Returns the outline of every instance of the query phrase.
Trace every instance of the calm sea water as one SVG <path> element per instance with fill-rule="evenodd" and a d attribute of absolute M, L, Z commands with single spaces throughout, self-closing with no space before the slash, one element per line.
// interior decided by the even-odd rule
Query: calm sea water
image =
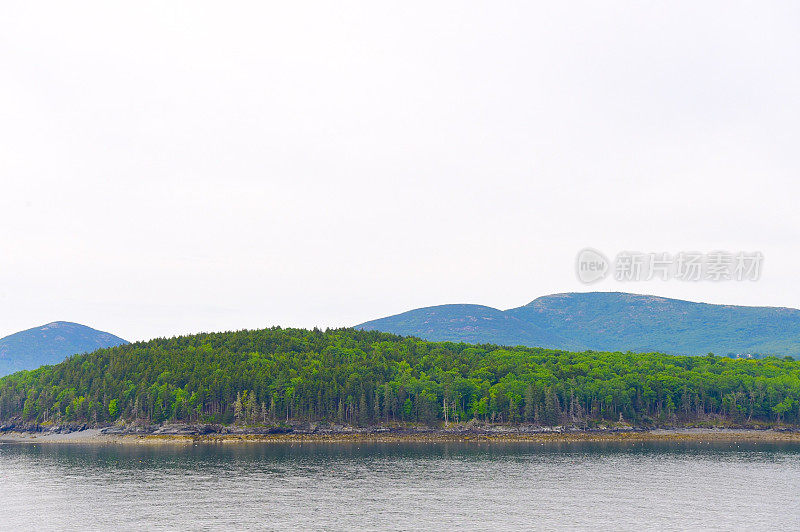
<path fill-rule="evenodd" d="M 472 444 L 423 444 L 311 445 L 287 444 L 203 445 L 184 447 L 159 446 L 0 444 L 0 528 L 10 530 L 75 529 L 339 529 L 603 529 L 626 530 L 659 529 L 797 529 L 800 525 L 800 446 L 768 444 Z"/>

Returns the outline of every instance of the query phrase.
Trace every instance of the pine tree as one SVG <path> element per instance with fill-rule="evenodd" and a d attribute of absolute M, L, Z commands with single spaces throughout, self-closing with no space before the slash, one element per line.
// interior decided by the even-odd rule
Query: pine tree
<path fill-rule="evenodd" d="M 387 383 L 384 387 L 384 404 L 383 413 L 387 423 L 389 422 L 390 415 L 393 410 L 395 400 L 394 395 L 392 391 L 391 385 Z"/>
<path fill-rule="evenodd" d="M 234 417 L 237 424 L 242 416 L 242 400 L 241 393 L 237 392 L 237 398 L 234 404 Z"/>
<path fill-rule="evenodd" d="M 525 421 L 531 422 L 534 420 L 535 412 L 535 403 L 533 385 L 528 385 L 525 391 L 524 402 L 524 415 Z"/>
<path fill-rule="evenodd" d="M 552 388 L 548 388 L 545 395 L 545 405 L 544 420 L 547 425 L 557 425 L 560 419 L 561 414 L 559 401 L 558 397 Z"/>
<path fill-rule="evenodd" d="M 359 403 L 358 419 L 361 426 L 366 425 L 368 420 L 367 418 L 368 414 L 368 410 L 367 406 L 366 395 L 362 392 Z"/>

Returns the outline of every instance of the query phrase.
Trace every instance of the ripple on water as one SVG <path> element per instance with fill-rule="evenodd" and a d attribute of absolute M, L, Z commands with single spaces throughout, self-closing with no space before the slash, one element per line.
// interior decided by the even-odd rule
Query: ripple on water
<path fill-rule="evenodd" d="M 2 445 L 0 452 L 0 498 L 2 502 L 0 528 L 131 528 L 144 529 L 227 528 L 397 528 L 606 528 L 626 530 L 703 528 L 792 529 L 800 520 L 796 494 L 800 492 L 800 449 L 797 445 L 648 443 L 644 444 L 400 444 L 216 445 L 145 447 L 110 445 Z"/>

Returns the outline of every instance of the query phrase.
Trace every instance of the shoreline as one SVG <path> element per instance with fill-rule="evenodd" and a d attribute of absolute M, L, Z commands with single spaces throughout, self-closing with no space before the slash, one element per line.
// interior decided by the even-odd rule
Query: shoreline
<path fill-rule="evenodd" d="M 0 433 L 0 443 L 61 444 L 168 445 L 215 444 L 253 444 L 310 443 L 333 444 L 389 443 L 524 443 L 623 442 L 731 442 L 800 443 L 800 431 L 793 430 L 718 428 L 679 428 L 673 429 L 633 430 L 549 431 L 520 433 L 484 431 L 469 431 L 459 432 L 442 430 L 425 432 L 368 433 L 360 432 L 315 434 L 310 433 L 260 434 L 237 433 L 179 434 L 125 434 L 105 432 L 101 429 L 87 429 L 66 433 L 47 433 L 13 432 Z"/>

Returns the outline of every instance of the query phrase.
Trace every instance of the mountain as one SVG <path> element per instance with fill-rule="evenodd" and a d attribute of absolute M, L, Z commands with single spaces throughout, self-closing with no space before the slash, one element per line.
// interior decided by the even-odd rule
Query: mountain
<path fill-rule="evenodd" d="M 472 305 L 450 305 L 413 310 L 405 313 L 360 324 L 356 328 L 419 336 L 426 339 L 474 342 L 491 342 L 514 345 L 606 351 L 662 352 L 672 354 L 704 355 L 710 352 L 718 354 L 749 354 L 800 355 L 800 310 L 775 307 L 754 307 L 700 303 L 654 296 L 615 292 L 558 293 L 540 297 L 526 305 L 504 311 Z M 482 308 L 484 315 L 492 315 L 492 320 L 476 320 L 471 308 Z M 447 309 L 446 315 L 435 309 Z"/>
<path fill-rule="evenodd" d="M 508 313 L 487 306 L 464 304 L 452 304 L 422 308 L 358 325 L 356 329 L 381 331 L 407 336 L 415 336 L 433 341 L 446 341 L 482 344 L 544 346 L 560 349 L 580 349 L 582 344 L 567 339 L 551 330 L 543 328 L 533 323 L 519 319 Z"/>
<path fill-rule="evenodd" d="M 34 369 L 40 366 L 58 363 L 70 355 L 89 352 L 102 348 L 127 344 L 127 341 L 109 333 L 96 330 L 80 324 L 60 321 L 19 332 L 0 339 L 0 376 L 27 369 Z"/>

